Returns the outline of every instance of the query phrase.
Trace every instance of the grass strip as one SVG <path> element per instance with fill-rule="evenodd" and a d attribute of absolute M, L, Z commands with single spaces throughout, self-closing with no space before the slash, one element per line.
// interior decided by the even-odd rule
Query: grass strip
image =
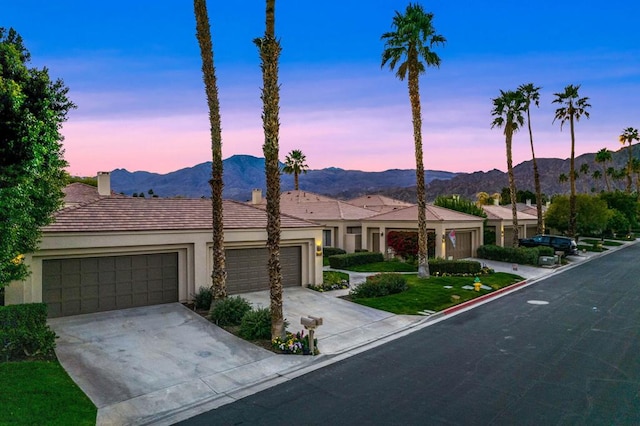
<path fill-rule="evenodd" d="M 90 400 L 72 380 L 60 364 L 56 361 L 25 361 L 0 363 L 0 424 L 19 425 L 95 425 L 96 421 L 97 409 Z"/>

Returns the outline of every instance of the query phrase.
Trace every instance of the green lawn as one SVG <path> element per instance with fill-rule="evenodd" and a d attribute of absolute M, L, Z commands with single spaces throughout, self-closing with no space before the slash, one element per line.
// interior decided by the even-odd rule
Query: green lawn
<path fill-rule="evenodd" d="M 482 290 L 478 292 L 460 288 L 466 285 L 473 285 L 475 277 L 433 277 L 426 279 L 419 278 L 415 275 L 407 275 L 408 291 L 378 298 L 350 299 L 356 303 L 397 314 L 416 314 L 424 310 L 439 311 L 490 292 L 489 290 Z M 508 273 L 496 273 L 480 277 L 482 283 L 496 290 L 508 286 L 517 282 L 522 281 L 522 277 Z M 460 295 L 459 301 L 452 301 L 451 295 Z M 444 288 L 449 285 L 453 288 Z"/>
<path fill-rule="evenodd" d="M 95 425 L 96 421 L 97 409 L 89 399 L 76 385 L 57 361 L 25 361 L 0 363 L 0 424 L 31 425 Z"/>
<path fill-rule="evenodd" d="M 390 260 L 388 261 L 371 263 L 364 265 L 356 265 L 348 267 L 343 268 L 343 269 L 355 272 L 417 272 L 417 266 L 407 263 L 396 260 Z"/>

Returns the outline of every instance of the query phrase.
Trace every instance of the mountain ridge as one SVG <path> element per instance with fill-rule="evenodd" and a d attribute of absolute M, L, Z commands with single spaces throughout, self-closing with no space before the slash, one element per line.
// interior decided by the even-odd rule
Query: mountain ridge
<path fill-rule="evenodd" d="M 348 199 L 367 194 L 379 193 L 401 200 L 415 202 L 415 169 L 393 169 L 377 172 L 368 172 L 331 167 L 310 170 L 300 176 L 300 189 L 342 199 Z M 128 195 L 146 193 L 151 189 L 155 195 L 162 197 L 176 197 L 197 198 L 210 196 L 211 162 L 205 162 L 164 174 L 142 171 L 130 172 L 125 169 L 116 169 L 111 172 L 111 184 L 114 191 Z M 426 170 L 427 197 L 430 201 L 441 195 L 456 194 L 474 200 L 476 194 L 481 191 L 491 193 L 499 192 L 508 185 L 507 173 L 496 169 L 486 171 L 478 171 L 470 173 L 452 172 L 437 170 Z M 235 155 L 223 160 L 224 198 L 240 201 L 251 200 L 251 191 L 256 188 L 266 193 L 264 169 L 264 158 L 247 155 Z M 557 194 L 568 193 L 569 185 L 559 181 L 559 174 L 569 175 L 569 159 L 547 158 L 537 158 L 542 192 L 549 196 Z M 591 192 L 604 188 L 604 179 L 593 179 L 593 170 L 603 171 L 603 165 L 595 163 L 595 153 L 586 153 L 575 158 L 576 172 L 585 163 L 588 170 L 587 174 L 578 172 L 577 184 L 578 192 Z M 533 165 L 531 159 L 514 166 L 514 173 L 517 189 L 533 191 Z M 628 157 L 628 147 L 612 153 L 612 161 L 604 167 L 624 168 Z M 294 188 L 292 175 L 282 174 L 281 190 L 286 191 Z M 615 182 L 617 188 L 622 189 L 625 182 Z M 637 149 L 633 146 L 633 154 L 638 154 Z"/>

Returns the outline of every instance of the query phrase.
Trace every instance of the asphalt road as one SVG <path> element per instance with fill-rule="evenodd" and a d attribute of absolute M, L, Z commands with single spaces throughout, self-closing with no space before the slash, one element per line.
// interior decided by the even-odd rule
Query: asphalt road
<path fill-rule="evenodd" d="M 343 361 L 180 423 L 186 425 L 249 424 L 357 425 L 362 424 L 407 425 L 640 425 L 640 245 L 634 245 L 557 274 L 524 289 Z"/>

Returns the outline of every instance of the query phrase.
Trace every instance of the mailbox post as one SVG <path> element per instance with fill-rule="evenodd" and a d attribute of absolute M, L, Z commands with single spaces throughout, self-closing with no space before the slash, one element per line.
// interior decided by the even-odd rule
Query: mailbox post
<path fill-rule="evenodd" d="M 301 325 L 303 325 L 305 329 L 307 329 L 309 333 L 309 348 L 312 356 L 315 353 L 314 336 L 315 329 L 319 326 L 323 324 L 323 320 L 321 317 L 307 316 L 305 317 L 301 317 Z"/>

